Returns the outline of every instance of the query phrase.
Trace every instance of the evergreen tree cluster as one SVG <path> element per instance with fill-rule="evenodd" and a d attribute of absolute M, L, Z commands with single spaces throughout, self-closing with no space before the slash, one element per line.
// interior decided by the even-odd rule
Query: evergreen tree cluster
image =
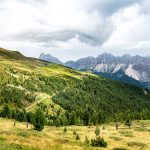
<path fill-rule="evenodd" d="M 108 79 L 103 78 L 89 75 L 85 75 L 82 79 L 75 78 L 68 75 L 47 76 L 34 72 L 28 72 L 11 69 L 1 68 L 4 70 L 1 72 L 0 85 L 0 105 L 5 107 L 4 108 L 1 113 L 1 117 L 14 118 L 20 121 L 26 121 L 31 122 L 35 119 L 31 119 L 35 114 L 30 112 L 27 113 L 23 108 L 32 103 L 37 99 L 34 93 L 46 93 L 50 95 L 56 95 L 52 97 L 53 102 L 59 105 L 63 110 L 64 108 L 64 113 L 61 113 L 61 111 L 57 111 L 56 115 L 47 113 L 46 107 L 39 104 L 39 106 L 42 110 L 46 119 L 45 124 L 50 125 L 58 126 L 73 125 L 91 125 L 102 124 L 106 122 L 115 121 L 136 120 L 143 120 L 150 119 L 150 91 L 147 90 L 147 94 L 143 93 L 143 89 L 130 85 L 112 81 Z M 4 105 L 5 103 L 9 106 L 12 106 L 17 109 L 9 109 Z M 73 73 L 76 75 L 80 74 L 72 69 L 69 73 Z M 6 75 L 3 74 L 4 71 Z M 66 70 L 69 71 L 69 69 Z"/>
<path fill-rule="evenodd" d="M 150 119 L 150 93 L 145 96 L 141 89 L 138 88 L 131 85 L 128 85 L 117 82 L 109 81 L 111 80 L 106 80 L 102 78 L 89 77 L 84 79 L 79 83 L 74 85 L 73 87 L 61 92 L 54 97 L 53 96 L 53 101 L 58 104 L 66 110 L 66 115 L 68 119 L 69 117 L 69 125 L 78 124 L 90 125 L 95 124 L 101 124 L 105 122 L 112 121 L 122 121 L 126 120 L 127 116 L 130 120 L 135 120 Z"/>
<path fill-rule="evenodd" d="M 0 113 L 0 117 L 12 119 L 14 119 L 21 122 L 28 122 L 32 124 L 33 124 L 35 130 L 36 130 L 40 131 L 44 129 L 45 121 L 46 123 L 45 115 L 41 109 L 37 109 L 35 113 L 30 113 L 32 112 L 27 113 L 25 110 L 19 109 L 10 109 L 10 108 L 7 104 L 5 105 L 4 106 Z"/>

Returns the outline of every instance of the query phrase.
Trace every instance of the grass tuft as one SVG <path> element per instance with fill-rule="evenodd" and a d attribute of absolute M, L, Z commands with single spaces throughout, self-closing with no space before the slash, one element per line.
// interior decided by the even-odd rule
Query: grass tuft
<path fill-rule="evenodd" d="M 146 144 L 137 142 L 129 142 L 126 144 L 130 147 L 138 147 L 142 148 L 146 147 Z"/>
<path fill-rule="evenodd" d="M 133 134 L 133 132 L 129 131 L 122 130 L 124 131 L 119 131 L 120 134 L 126 137 L 134 137 Z"/>
<path fill-rule="evenodd" d="M 114 136 L 112 136 L 108 138 L 115 140 L 113 141 L 121 141 L 122 139 L 122 138 Z"/>

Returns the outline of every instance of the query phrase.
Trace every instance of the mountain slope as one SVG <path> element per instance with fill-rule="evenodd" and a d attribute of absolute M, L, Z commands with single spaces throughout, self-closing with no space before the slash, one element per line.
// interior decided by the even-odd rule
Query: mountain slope
<path fill-rule="evenodd" d="M 150 91 L 141 89 L 130 85 L 112 81 L 102 77 L 87 73 L 76 71 L 72 69 L 65 67 L 61 65 L 51 63 L 39 60 L 30 58 L 21 59 L 16 61 L 9 56 L 10 57 L 3 56 L 0 52 L 1 57 L 0 66 L 1 67 L 0 74 L 0 105 L 2 108 L 6 102 L 11 108 L 26 108 L 27 111 L 33 111 L 40 106 L 46 114 L 49 124 L 61 125 L 72 124 L 84 124 L 86 125 L 100 123 L 107 121 L 112 120 L 117 116 L 122 116 L 118 118 L 125 118 L 129 110 L 133 117 L 137 116 L 141 118 L 141 114 L 150 112 Z M 9 53 L 9 51 L 5 50 L 5 53 Z M 14 52 L 16 57 L 18 53 Z"/>
<path fill-rule="evenodd" d="M 105 74 L 105 78 L 106 76 L 112 79 L 119 80 L 120 82 L 120 76 L 124 76 L 124 78 L 126 78 L 126 80 L 121 80 L 127 83 L 133 84 L 136 82 L 136 85 L 140 86 L 143 85 L 142 87 L 147 87 L 148 89 L 148 84 L 150 81 L 150 59 L 147 57 L 136 56 L 124 55 L 121 57 L 118 56 L 116 57 L 110 54 L 105 53 L 101 55 L 100 55 L 96 58 L 92 57 L 88 57 L 80 59 L 76 61 L 70 61 L 65 63 L 66 66 L 79 70 L 84 71 L 90 71 L 96 74 L 100 74 L 101 75 Z M 127 75 L 128 76 L 128 80 L 126 77 Z M 131 82 L 132 80 L 135 81 L 135 82 Z M 114 77 L 115 75 L 115 79 Z"/>
<path fill-rule="evenodd" d="M 20 53 L 17 51 L 12 51 L 1 48 L 0 49 L 0 60 L 2 58 L 9 59 L 22 60 L 27 60 L 28 58 L 24 56 Z"/>

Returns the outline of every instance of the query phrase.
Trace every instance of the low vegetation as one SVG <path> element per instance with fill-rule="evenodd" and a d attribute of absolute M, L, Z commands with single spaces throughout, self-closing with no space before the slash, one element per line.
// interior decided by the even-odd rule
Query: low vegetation
<path fill-rule="evenodd" d="M 130 147 L 136 147 L 143 148 L 147 145 L 139 142 L 129 142 L 126 144 Z"/>
<path fill-rule="evenodd" d="M 123 124 L 125 123 L 119 123 L 120 127 L 117 131 L 114 123 L 105 124 L 105 129 L 103 129 L 103 125 L 97 126 L 100 130 L 100 134 L 99 136 L 104 139 L 107 143 L 107 147 L 97 147 L 91 145 L 91 141 L 92 139 L 96 139 L 95 131 L 96 127 L 94 126 L 66 126 L 67 132 L 64 133 L 64 127 L 54 127 L 45 126 L 44 130 L 39 132 L 40 131 L 33 130 L 32 126 L 30 123 L 27 129 L 27 127 L 26 122 L 16 122 L 16 126 L 14 128 L 14 120 L 0 118 L 0 149 L 5 150 L 20 150 L 18 149 L 27 150 L 82 150 L 94 150 L 98 149 L 105 150 L 137 150 L 139 149 L 148 150 L 150 149 L 149 140 L 148 136 L 149 138 L 150 133 L 148 130 L 143 132 L 139 131 L 135 131 L 136 128 L 140 128 L 142 123 L 144 123 L 145 127 L 144 128 L 150 129 L 150 121 L 136 121 L 131 124 L 133 124 L 131 129 L 127 129 L 129 128 Z M 129 131 L 133 132 L 134 137 L 130 137 L 122 136 L 119 131 Z M 121 139 L 122 140 L 114 140 L 114 138 L 109 138 L 114 136 Z M 77 135 L 79 136 L 78 140 L 76 140 Z M 77 134 L 72 134 L 75 133 Z"/>

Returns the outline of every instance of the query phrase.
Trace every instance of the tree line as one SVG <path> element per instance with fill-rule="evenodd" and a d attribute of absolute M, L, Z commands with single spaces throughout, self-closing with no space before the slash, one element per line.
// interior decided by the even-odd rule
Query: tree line
<path fill-rule="evenodd" d="M 38 109 L 34 112 L 26 112 L 25 109 L 21 109 L 15 108 L 17 109 L 12 109 L 8 106 L 10 105 L 5 104 L 3 108 L 0 112 L 0 117 L 12 119 L 14 119 L 21 122 L 27 122 L 33 124 L 35 129 L 38 130 L 42 130 L 44 127 L 44 125 L 53 126 L 57 126 L 76 125 L 94 125 L 103 124 L 103 123 L 112 121 L 116 122 L 138 120 L 143 120 L 150 119 L 150 113 L 148 110 L 144 110 L 140 112 L 133 113 L 129 111 L 123 113 L 115 114 L 113 118 L 109 116 L 106 117 L 104 113 L 90 113 L 91 111 L 89 106 L 88 110 L 87 108 L 84 113 L 78 112 L 74 112 L 73 110 L 70 114 L 67 110 L 64 114 L 56 113 L 56 115 L 47 114 L 47 113 L 42 110 L 42 108 L 36 108 Z"/>

